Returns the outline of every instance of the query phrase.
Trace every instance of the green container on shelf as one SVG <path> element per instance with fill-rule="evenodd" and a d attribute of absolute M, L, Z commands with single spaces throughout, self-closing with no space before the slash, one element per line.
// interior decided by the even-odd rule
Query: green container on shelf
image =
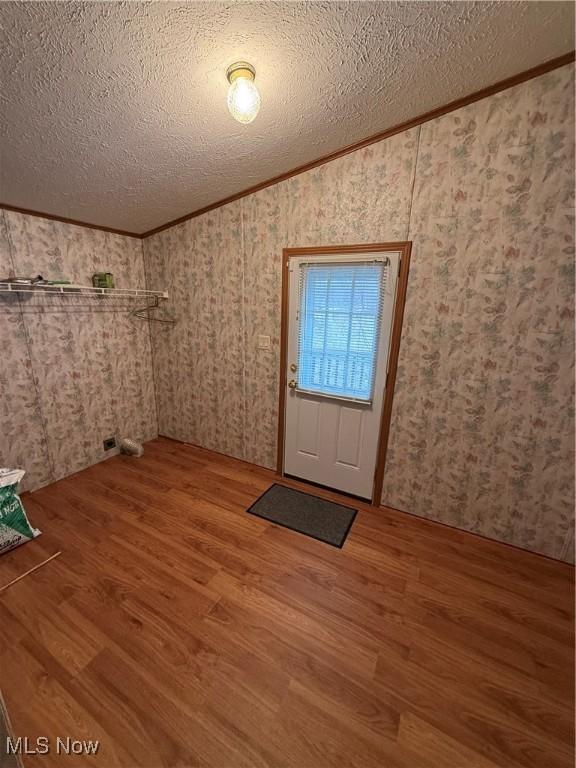
<path fill-rule="evenodd" d="M 93 287 L 100 288 L 114 288 L 114 278 L 112 273 L 108 272 L 98 272 L 93 275 L 92 279 L 92 283 Z"/>

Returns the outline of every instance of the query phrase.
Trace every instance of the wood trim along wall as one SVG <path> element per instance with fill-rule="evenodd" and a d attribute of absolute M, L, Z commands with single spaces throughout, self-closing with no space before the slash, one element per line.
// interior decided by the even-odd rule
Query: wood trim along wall
<path fill-rule="evenodd" d="M 281 306 L 280 349 L 279 398 L 277 451 L 277 473 L 283 476 L 284 456 L 285 414 L 287 377 L 287 356 L 288 322 L 289 280 L 289 261 L 291 254 L 290 249 L 283 249 L 282 258 Z"/>
<path fill-rule="evenodd" d="M 430 111 L 326 155 L 252 186 L 242 191 L 145 232 L 141 237 L 145 238 L 230 203 L 331 161 L 434 119 L 534 78 L 575 61 L 576 52 L 572 51 L 542 64 L 436 108 Z"/>
<path fill-rule="evenodd" d="M 379 444 L 376 468 L 372 503 L 376 506 L 381 506 L 381 501 L 385 466 L 390 432 L 393 403 L 404 315 L 407 293 L 412 244 L 411 240 L 400 244 L 402 246 L 400 268 L 397 283 L 388 365 L 385 395 L 381 418 Z"/>
<path fill-rule="evenodd" d="M 427 122 L 448 113 L 558 68 L 574 62 L 576 57 L 576 52 L 572 51 L 482 89 L 438 107 L 430 111 L 352 144 L 255 185 L 235 194 L 208 205 L 142 233 L 132 232 L 29 209 L 14 206 L 0 202 L 0 209 L 22 213 L 47 219 L 135 238 L 144 239 L 152 235 L 242 198 L 355 151 Z"/>
<path fill-rule="evenodd" d="M 289 272 L 290 258 L 306 255 L 386 252 L 389 251 L 400 252 L 400 269 L 398 277 L 394 308 L 390 347 L 388 361 L 386 386 L 380 424 L 380 432 L 372 498 L 372 506 L 380 507 L 386 456 L 389 437 L 394 393 L 407 289 L 412 242 L 408 241 L 399 242 L 315 247 L 287 248 L 283 249 L 282 262 L 280 370 L 277 460 L 277 473 L 282 477 L 284 462 L 285 413 L 286 400 L 289 284 Z"/>
<path fill-rule="evenodd" d="M 140 239 L 143 239 L 144 235 L 132 232 L 94 224 L 30 209 L 22 208 L 6 204 L 0 202 L 0 210 L 5 210 L 28 215 L 61 222 L 82 227 Z"/>

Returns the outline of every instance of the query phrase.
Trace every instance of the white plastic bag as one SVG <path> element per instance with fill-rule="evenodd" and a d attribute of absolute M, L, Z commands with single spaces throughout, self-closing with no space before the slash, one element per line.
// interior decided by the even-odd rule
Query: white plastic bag
<path fill-rule="evenodd" d="M 9 550 L 38 536 L 42 531 L 31 527 L 20 499 L 16 491 L 16 487 L 25 474 L 24 470 L 0 468 L 0 554 Z"/>

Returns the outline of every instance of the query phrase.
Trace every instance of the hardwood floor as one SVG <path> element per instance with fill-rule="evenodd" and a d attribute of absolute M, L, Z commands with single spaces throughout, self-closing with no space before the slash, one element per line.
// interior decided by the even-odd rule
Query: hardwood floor
<path fill-rule="evenodd" d="M 573 765 L 574 693 L 573 638 L 574 572 L 572 567 L 403 514 L 362 506 L 342 551 L 243 512 L 275 479 L 270 471 L 161 438 L 147 444 L 143 458 L 117 457 L 23 497 L 33 524 L 45 531 L 39 539 L 0 558 L 0 586 L 61 548 L 62 556 L 0 594 L 0 682 L 17 735 L 99 739 L 96 756 L 27 756 L 25 765 L 252 768 L 342 768 L 489 768 L 504 767 L 564 768 Z"/>

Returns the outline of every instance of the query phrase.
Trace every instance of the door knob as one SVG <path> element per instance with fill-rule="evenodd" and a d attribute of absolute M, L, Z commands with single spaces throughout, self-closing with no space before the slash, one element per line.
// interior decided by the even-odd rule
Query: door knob
<path fill-rule="evenodd" d="M 297 385 L 297 382 L 293 379 L 288 382 L 288 387 L 292 389 L 295 389 Z"/>

